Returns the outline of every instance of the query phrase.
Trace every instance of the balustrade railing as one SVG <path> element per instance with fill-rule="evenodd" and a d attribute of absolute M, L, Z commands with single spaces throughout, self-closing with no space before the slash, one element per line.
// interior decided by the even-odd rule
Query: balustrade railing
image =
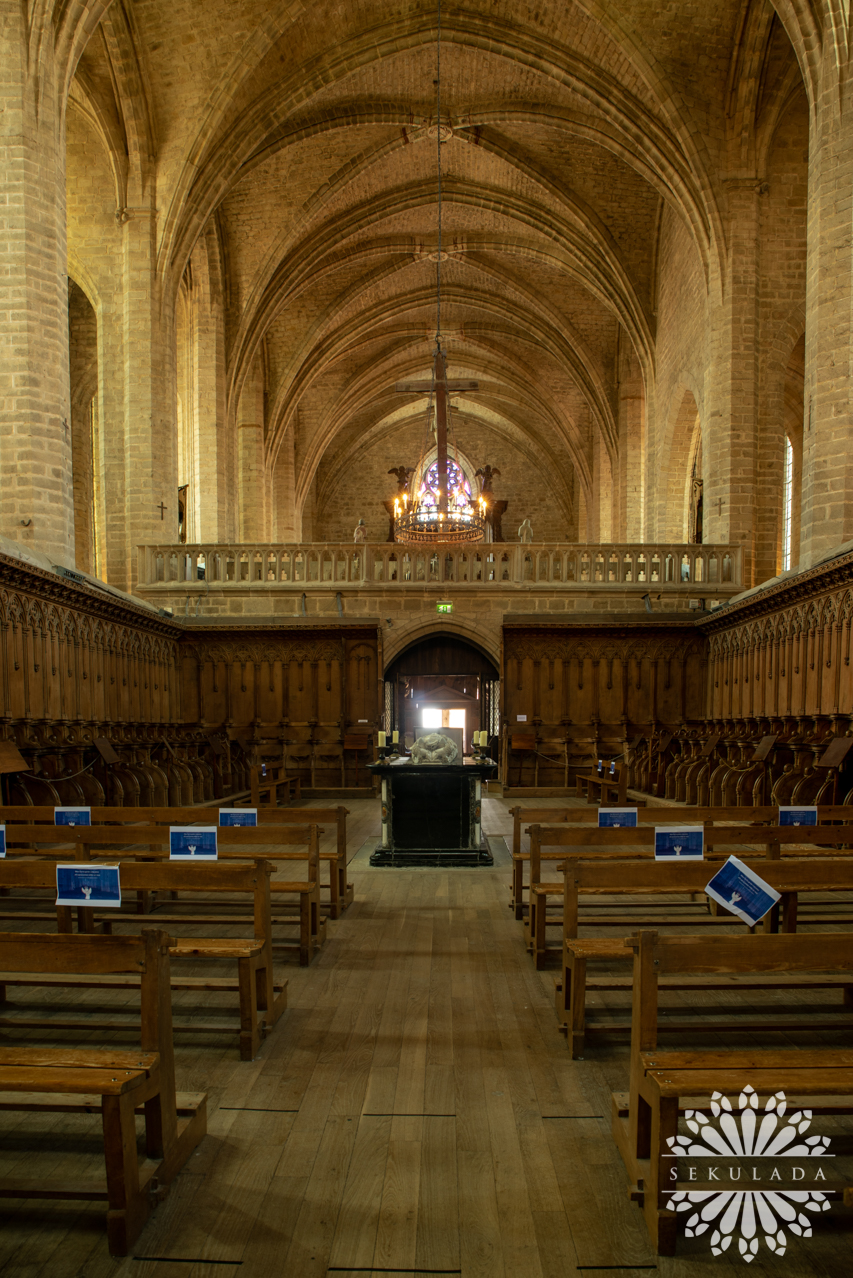
<path fill-rule="evenodd" d="M 417 547 L 388 543 L 376 545 L 331 544 L 157 545 L 140 547 L 140 584 L 149 586 L 203 582 L 219 587 L 394 586 L 452 585 L 487 586 L 614 587 L 638 585 L 667 589 L 707 587 L 730 590 L 742 584 L 741 548 L 728 545 L 633 544 L 590 544 L 530 545 L 491 543 L 462 547 Z"/>

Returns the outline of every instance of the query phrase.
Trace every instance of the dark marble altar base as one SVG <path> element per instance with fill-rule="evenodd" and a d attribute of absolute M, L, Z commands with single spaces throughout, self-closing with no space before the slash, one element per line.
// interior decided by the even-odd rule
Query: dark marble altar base
<path fill-rule="evenodd" d="M 370 865 L 374 867 L 404 867 L 408 866 L 461 867 L 490 866 L 494 864 L 494 859 L 485 840 L 479 851 L 475 850 L 448 849 L 442 850 L 425 848 L 387 849 L 378 846 L 370 857 Z"/>
<path fill-rule="evenodd" d="M 427 866 L 472 867 L 493 865 L 493 858 L 483 834 L 481 819 L 482 783 L 493 774 L 496 765 L 492 760 L 466 759 L 447 765 L 416 764 L 407 758 L 370 763 L 369 770 L 381 780 L 381 834 L 379 843 L 370 859 L 371 866 Z"/>

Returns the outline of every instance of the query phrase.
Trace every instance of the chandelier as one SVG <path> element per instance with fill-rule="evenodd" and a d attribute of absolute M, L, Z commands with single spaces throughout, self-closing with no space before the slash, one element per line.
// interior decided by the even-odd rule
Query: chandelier
<path fill-rule="evenodd" d="M 479 389 L 476 381 L 448 381 L 445 355 L 441 343 L 442 186 L 441 146 L 442 142 L 441 101 L 440 51 L 441 41 L 441 0 L 438 0 L 436 145 L 438 165 L 438 251 L 436 257 L 436 288 L 437 320 L 431 382 L 398 383 L 395 389 L 399 392 L 429 394 L 426 441 L 434 409 L 436 445 L 435 461 L 427 466 L 429 448 L 425 445 L 415 476 L 416 481 L 412 495 L 406 490 L 394 503 L 394 541 L 420 544 L 463 544 L 483 541 L 487 510 L 483 496 L 474 502 L 456 453 L 455 461 L 448 457 L 448 429 L 450 418 L 450 392 Z"/>

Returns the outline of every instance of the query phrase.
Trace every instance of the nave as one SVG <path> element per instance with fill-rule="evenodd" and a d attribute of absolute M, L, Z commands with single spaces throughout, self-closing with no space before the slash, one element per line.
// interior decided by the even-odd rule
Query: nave
<path fill-rule="evenodd" d="M 486 799 L 483 819 L 496 855 L 494 868 L 476 870 L 370 870 L 366 852 L 379 826 L 376 801 L 351 801 L 348 833 L 356 901 L 330 929 L 328 940 L 310 968 L 288 964 L 289 1008 L 254 1060 L 241 1062 L 227 1038 L 199 1044 L 176 1035 L 178 1087 L 208 1092 L 208 1133 L 124 1261 L 108 1257 L 100 1206 L 86 1211 L 53 1204 L 4 1203 L 0 1236 L 0 1273 L 9 1278 L 212 1278 L 232 1272 L 250 1278 L 266 1275 L 463 1275 L 467 1278 L 552 1278 L 591 1273 L 607 1278 L 655 1271 L 667 1278 L 691 1278 L 745 1268 L 738 1256 L 712 1257 L 706 1239 L 679 1240 L 679 1254 L 671 1259 L 653 1254 L 640 1211 L 628 1200 L 625 1172 L 610 1132 L 611 1092 L 626 1086 L 628 1042 L 604 1038 L 573 1063 L 554 1016 L 553 971 L 535 971 L 508 903 L 510 859 L 495 836 L 511 836 L 508 800 Z M 751 1272 L 837 1278 L 848 1271 L 850 1210 L 837 1205 L 808 1241 L 792 1239 L 786 1257 L 762 1256 Z M 81 1168 L 74 1125 L 59 1116 L 43 1141 L 69 1177 Z M 32 1146 L 12 1130 L 2 1153 L 3 1176 L 10 1176 Z M 792 995 L 771 996 L 790 1007 Z"/>

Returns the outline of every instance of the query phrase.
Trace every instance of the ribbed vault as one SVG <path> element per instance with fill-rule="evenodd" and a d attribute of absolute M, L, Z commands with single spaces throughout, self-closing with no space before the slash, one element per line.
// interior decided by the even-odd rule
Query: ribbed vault
<path fill-rule="evenodd" d="M 152 217 L 152 267 L 163 330 L 197 346 L 193 355 L 164 353 L 161 366 L 209 370 L 213 385 L 194 384 L 195 404 L 181 403 L 181 429 L 196 414 L 195 441 L 181 437 L 175 451 L 263 483 L 263 513 L 250 520 L 224 487 L 209 526 L 223 539 L 240 528 L 281 536 L 298 534 L 302 513 L 326 509 L 365 451 L 386 440 L 413 466 L 420 449 L 425 403 L 394 394 L 395 381 L 428 375 L 434 318 L 437 230 L 435 114 L 436 6 L 433 0 L 408 4 L 208 0 L 203 7 L 127 0 L 122 5 L 61 4 L 53 11 L 59 45 L 75 77 L 70 92 L 75 111 L 108 160 L 119 224 L 143 211 Z M 511 0 L 443 0 L 442 107 L 444 190 L 444 325 L 451 375 L 476 378 L 481 388 L 456 402 L 457 427 L 498 448 L 551 492 L 564 520 L 587 519 L 589 535 L 639 526 L 626 514 L 628 472 L 659 428 L 663 448 L 671 388 L 692 377 L 685 354 L 667 355 L 658 410 L 659 325 L 672 280 L 661 283 L 661 253 L 679 252 L 679 271 L 704 307 L 725 305 L 732 246 L 729 216 L 731 181 L 761 181 L 781 118 L 805 88 L 813 102 L 818 82 L 817 40 L 847 38 L 842 14 L 805 1 L 687 0 L 664 10 L 643 0 L 547 0 L 530 8 Z M 71 224 L 70 259 L 87 269 L 85 237 Z M 194 297 L 193 324 L 173 324 L 178 296 Z M 198 287 L 203 274 L 222 283 L 207 299 Z"/>

